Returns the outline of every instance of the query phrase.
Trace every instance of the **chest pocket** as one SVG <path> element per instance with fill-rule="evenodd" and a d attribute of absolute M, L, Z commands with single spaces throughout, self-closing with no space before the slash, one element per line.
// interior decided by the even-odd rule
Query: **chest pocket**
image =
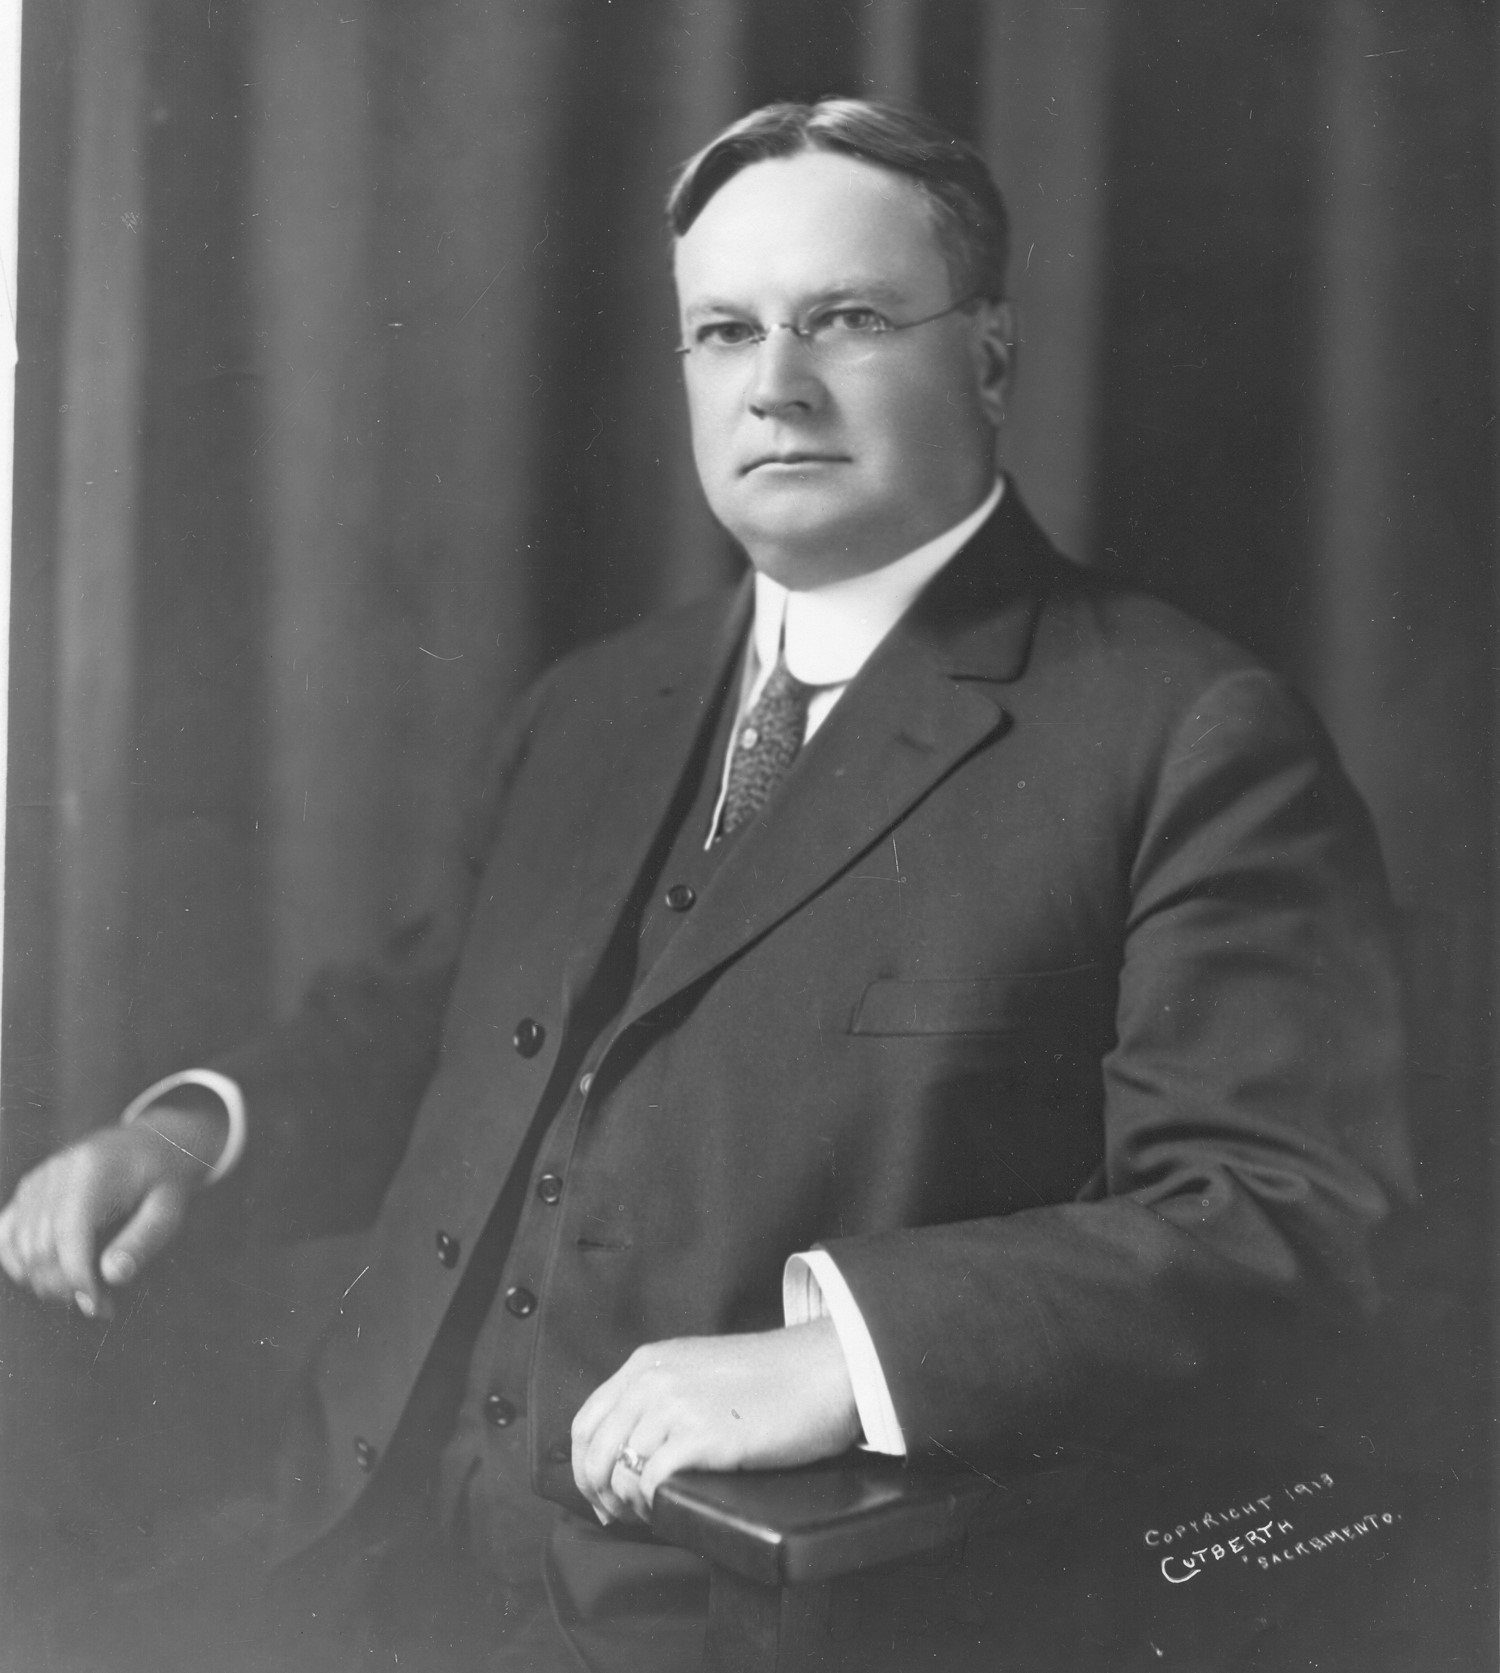
<path fill-rule="evenodd" d="M 1049 971 L 1011 973 L 984 978 L 920 980 L 885 978 L 872 982 L 863 992 L 849 1030 L 860 1036 L 993 1035 L 1024 1031 L 1076 1031 L 1084 1039 L 1102 1028 L 1113 1011 L 1116 984 L 1114 972 L 1102 964 L 1092 963 Z"/>

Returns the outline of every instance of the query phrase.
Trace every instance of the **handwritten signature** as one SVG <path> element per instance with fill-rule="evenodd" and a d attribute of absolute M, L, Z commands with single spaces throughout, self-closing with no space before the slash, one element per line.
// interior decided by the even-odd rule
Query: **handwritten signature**
<path fill-rule="evenodd" d="M 1278 1494 L 1297 1508 L 1305 1508 L 1335 1485 L 1332 1476 L 1325 1473 L 1222 1509 L 1207 1511 L 1170 1529 L 1148 1528 L 1143 1541 L 1149 1548 L 1186 1547 L 1190 1539 L 1209 1533 L 1223 1534 L 1195 1548 L 1168 1551 L 1161 1559 L 1160 1572 L 1168 1584 L 1181 1585 L 1232 1557 L 1267 1570 L 1346 1544 L 1402 1520 L 1398 1512 L 1367 1512 L 1357 1519 L 1296 1540 L 1296 1525 L 1279 1509 Z"/>

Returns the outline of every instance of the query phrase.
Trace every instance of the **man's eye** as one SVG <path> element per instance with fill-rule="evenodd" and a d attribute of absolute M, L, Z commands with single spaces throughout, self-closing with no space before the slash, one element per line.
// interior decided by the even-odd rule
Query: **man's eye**
<path fill-rule="evenodd" d="M 861 306 L 849 306 L 828 310 L 815 321 L 813 329 L 820 334 L 837 335 L 866 335 L 877 334 L 889 329 L 889 321 L 875 309 Z"/>
<path fill-rule="evenodd" d="M 744 321 L 716 320 L 699 325 L 694 334 L 694 343 L 713 347 L 734 347 L 743 346 L 755 340 L 758 334 L 755 328 Z"/>

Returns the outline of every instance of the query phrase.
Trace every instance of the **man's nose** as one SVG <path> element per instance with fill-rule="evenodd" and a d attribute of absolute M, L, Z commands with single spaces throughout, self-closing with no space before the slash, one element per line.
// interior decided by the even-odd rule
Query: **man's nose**
<path fill-rule="evenodd" d="M 754 349 L 754 361 L 747 398 L 751 410 L 758 416 L 771 416 L 796 408 L 811 411 L 822 401 L 824 391 L 811 344 L 787 324 L 770 327 L 765 339 Z"/>

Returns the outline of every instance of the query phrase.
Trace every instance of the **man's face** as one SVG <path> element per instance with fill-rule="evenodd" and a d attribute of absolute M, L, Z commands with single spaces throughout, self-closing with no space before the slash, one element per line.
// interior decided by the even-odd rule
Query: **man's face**
<path fill-rule="evenodd" d="M 763 344 L 726 354 L 695 348 L 684 360 L 696 463 L 710 506 L 760 569 L 796 589 L 878 569 L 937 535 L 975 508 L 993 482 L 995 434 L 1009 361 L 1009 310 L 984 304 L 886 335 L 867 335 L 873 312 L 895 325 L 926 319 L 957 301 L 927 200 L 911 180 L 845 155 L 815 151 L 753 164 L 722 186 L 677 245 L 675 266 L 684 342 L 736 340 L 756 328 L 831 319 L 828 336 L 845 338 L 832 356 L 788 330 L 774 329 Z"/>

